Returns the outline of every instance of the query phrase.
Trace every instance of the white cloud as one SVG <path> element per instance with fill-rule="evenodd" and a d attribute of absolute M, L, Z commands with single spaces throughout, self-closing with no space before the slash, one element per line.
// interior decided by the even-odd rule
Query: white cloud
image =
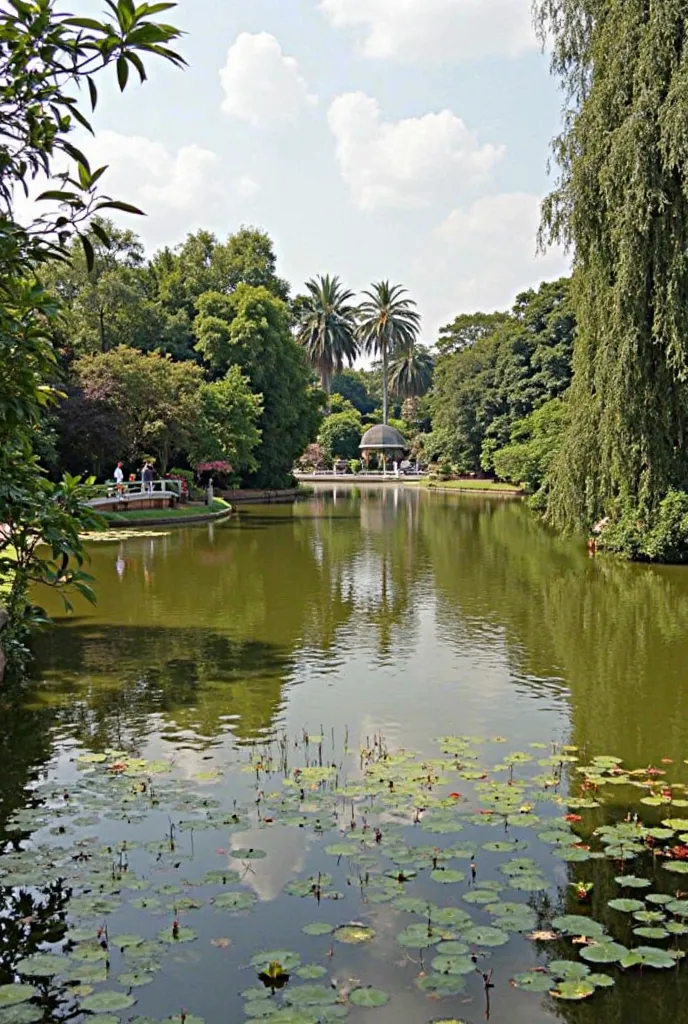
<path fill-rule="evenodd" d="M 362 210 L 371 210 L 382 207 L 404 207 L 422 205 L 437 196 L 438 190 L 449 184 L 454 191 L 458 180 L 487 178 L 505 151 L 501 146 L 481 145 L 462 120 L 449 110 L 401 120 L 395 123 L 383 121 L 378 101 L 361 92 L 344 94 L 334 99 L 327 116 L 336 141 L 336 153 L 342 175 Z"/>
<path fill-rule="evenodd" d="M 249 175 L 244 175 L 237 181 L 237 189 L 238 195 L 242 198 L 249 199 L 256 195 L 260 191 L 261 187 L 259 183 Z"/>
<path fill-rule="evenodd" d="M 509 308 L 520 291 L 536 286 L 544 279 L 554 279 L 570 271 L 570 261 L 559 247 L 550 248 L 544 255 L 537 255 L 537 235 L 540 218 L 540 196 L 517 192 L 483 197 L 464 209 L 455 209 L 436 231 L 431 246 L 424 262 L 424 272 L 430 276 L 439 275 L 434 291 L 438 298 L 433 318 L 444 324 L 460 312 Z M 452 305 L 447 307 L 447 295 Z M 440 288 L 444 297 L 440 299 Z"/>
<path fill-rule="evenodd" d="M 241 33 L 229 49 L 225 65 L 220 71 L 220 77 L 225 97 L 222 104 L 222 111 L 256 125 L 260 125 L 272 121 L 294 121 L 303 105 L 317 103 L 317 97 L 309 94 L 307 83 L 300 74 L 297 62 L 293 57 L 285 56 L 277 39 L 269 33 L 264 32 L 255 34 Z"/>
<path fill-rule="evenodd" d="M 110 194 L 146 208 L 152 205 L 183 211 L 193 208 L 207 193 L 218 158 L 215 153 L 194 144 L 182 147 L 173 153 L 160 143 L 142 136 L 127 136 L 111 131 L 101 131 L 85 147 L 92 167 L 108 164 L 108 170 L 103 179 L 103 189 Z"/>
<path fill-rule="evenodd" d="M 320 0 L 320 8 L 336 27 L 352 27 L 363 31 L 363 53 L 372 58 L 389 58 L 407 61 L 453 60 L 495 55 L 515 56 L 535 47 L 537 43 L 532 25 L 529 0 Z"/>

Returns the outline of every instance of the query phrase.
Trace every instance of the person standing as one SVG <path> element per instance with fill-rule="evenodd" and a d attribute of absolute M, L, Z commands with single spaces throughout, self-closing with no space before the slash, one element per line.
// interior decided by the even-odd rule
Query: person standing
<path fill-rule="evenodd" d="M 154 477 L 153 470 L 150 464 L 147 461 L 144 465 L 142 472 L 142 491 L 149 495 L 153 495 L 153 481 Z"/>
<path fill-rule="evenodd" d="M 118 462 L 114 472 L 114 481 L 115 479 L 117 493 L 121 495 L 124 489 L 124 481 L 123 462 Z"/>

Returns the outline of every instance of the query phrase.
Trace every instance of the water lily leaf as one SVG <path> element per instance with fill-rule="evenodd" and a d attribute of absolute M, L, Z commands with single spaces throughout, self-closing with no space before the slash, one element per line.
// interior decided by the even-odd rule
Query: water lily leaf
<path fill-rule="evenodd" d="M 434 881 L 442 883 L 457 883 L 465 880 L 465 873 L 458 870 L 438 868 L 431 872 L 430 876 Z"/>
<path fill-rule="evenodd" d="M 197 939 L 198 935 L 193 929 L 185 926 L 180 926 L 176 928 L 169 926 L 158 933 L 158 939 L 162 942 L 174 945 L 174 944 L 191 942 Z"/>
<path fill-rule="evenodd" d="M 114 936 L 110 940 L 111 945 L 122 950 L 128 947 L 137 946 L 143 943 L 143 937 L 135 934 L 126 933 Z"/>
<path fill-rule="evenodd" d="M 370 941 L 375 937 L 375 933 L 373 929 L 364 925 L 356 923 L 351 923 L 337 928 L 334 933 L 334 937 L 338 942 L 346 944 L 358 944 Z"/>
<path fill-rule="evenodd" d="M 649 879 L 633 875 L 626 875 L 624 876 L 618 876 L 614 879 L 616 883 L 623 887 L 636 888 L 643 888 L 650 887 L 652 883 Z"/>
<path fill-rule="evenodd" d="M 512 889 L 529 892 L 534 892 L 543 891 L 549 888 L 548 882 L 542 877 L 534 875 L 513 876 L 510 880 L 510 885 Z"/>
<path fill-rule="evenodd" d="M 239 848 L 230 851 L 231 856 L 235 859 L 244 861 L 249 860 L 255 860 L 267 858 L 267 853 L 261 849 L 249 848 Z"/>
<path fill-rule="evenodd" d="M 254 955 L 250 962 L 251 967 L 260 972 L 268 971 L 271 965 L 275 964 L 279 965 L 283 973 L 289 973 L 301 964 L 301 957 L 297 952 L 283 949 L 262 951 Z"/>
<path fill-rule="evenodd" d="M 616 898 L 608 901 L 608 906 L 615 910 L 625 913 L 632 913 L 643 910 L 644 904 L 638 900 L 627 898 Z"/>
<path fill-rule="evenodd" d="M 550 993 L 554 998 L 562 1000 L 579 1001 L 590 997 L 595 991 L 595 985 L 587 978 L 567 981 L 562 982 L 554 989 L 552 989 Z"/>
<path fill-rule="evenodd" d="M 628 953 L 628 949 L 622 945 L 609 940 L 606 940 L 586 947 L 581 950 L 580 954 L 583 959 L 589 962 L 596 963 L 616 963 L 622 960 Z"/>
<path fill-rule="evenodd" d="M 43 1008 L 35 1004 L 24 1003 L 16 1004 L 7 1008 L 0 1010 L 0 1024 L 35 1024 L 43 1019 Z M 118 1018 L 114 1024 L 120 1024 Z"/>
<path fill-rule="evenodd" d="M 225 892 L 214 897 L 211 901 L 213 907 L 219 910 L 223 910 L 232 913 L 239 913 L 250 909 L 256 901 L 256 897 L 252 893 L 244 892 Z"/>
<path fill-rule="evenodd" d="M 509 937 L 507 933 L 498 928 L 487 926 L 476 926 L 463 932 L 463 938 L 468 942 L 475 945 L 495 947 L 500 946 L 509 941 Z"/>
<path fill-rule="evenodd" d="M 313 923 L 306 925 L 301 929 L 304 934 L 311 936 L 322 936 L 332 934 L 334 931 L 334 927 L 326 922 L 313 922 Z"/>
<path fill-rule="evenodd" d="M 574 980 L 588 976 L 591 969 L 579 961 L 567 960 L 554 960 L 548 965 L 548 969 L 553 978 L 560 980 Z"/>
<path fill-rule="evenodd" d="M 219 884 L 223 885 L 235 883 L 239 881 L 241 876 L 238 872 L 227 869 L 225 870 L 213 870 L 208 872 L 205 876 L 205 882 L 208 884 Z"/>
<path fill-rule="evenodd" d="M 688 861 L 670 860 L 663 862 L 662 867 L 666 870 L 678 874 L 688 874 Z"/>
<path fill-rule="evenodd" d="M 588 976 L 588 980 L 594 984 L 596 988 L 607 988 L 615 986 L 615 979 L 605 973 L 593 973 Z"/>
<path fill-rule="evenodd" d="M 633 928 L 633 934 L 643 939 L 656 940 L 660 940 L 666 938 L 670 933 L 666 928 L 658 926 L 641 926 Z"/>
<path fill-rule="evenodd" d="M 44 953 L 40 953 L 20 960 L 17 964 L 17 971 L 22 975 L 28 977 L 36 977 L 49 978 L 61 973 L 67 969 L 68 963 L 65 957 Z"/>
<path fill-rule="evenodd" d="M 369 1008 L 376 1008 L 386 1005 L 390 999 L 390 994 L 383 990 L 371 987 L 357 988 L 352 991 L 349 997 L 350 1002 L 357 1006 Z"/>
<path fill-rule="evenodd" d="M 503 853 L 510 853 L 527 848 L 528 844 L 522 841 L 509 841 L 501 840 L 499 841 L 494 841 L 483 844 L 482 849 L 492 852 Z"/>
<path fill-rule="evenodd" d="M 304 980 L 315 980 L 323 977 L 327 974 L 327 970 L 323 966 L 316 964 L 308 964 L 301 967 L 294 972 L 298 977 Z"/>
<path fill-rule="evenodd" d="M 359 852 L 359 847 L 348 843 L 338 843 L 336 844 L 330 844 L 324 848 L 324 852 L 330 856 L 341 857 L 353 856 L 355 854 Z"/>
<path fill-rule="evenodd" d="M 548 974 L 538 971 L 529 971 L 515 975 L 511 980 L 511 984 L 517 988 L 533 992 L 546 992 L 550 990 L 552 986 L 552 979 Z"/>
<path fill-rule="evenodd" d="M 26 1002 L 38 994 L 37 990 L 33 986 L 22 984 L 7 984 L 5 985 L 0 985 L 0 1009 L 20 1004 Z"/>
<path fill-rule="evenodd" d="M 684 922 L 670 921 L 664 926 L 669 933 L 675 935 L 684 935 L 688 934 L 688 924 L 682 923 Z"/>
<path fill-rule="evenodd" d="M 629 968 L 637 966 L 644 967 L 649 967 L 657 969 L 667 969 L 676 966 L 676 959 L 667 951 L 658 948 L 650 947 L 638 947 L 631 951 L 627 951 L 626 955 L 621 959 L 620 963 L 623 968 Z"/>
<path fill-rule="evenodd" d="M 662 821 L 662 826 L 671 830 L 680 832 L 684 831 L 688 831 L 688 819 L 682 818 L 670 818 Z"/>
<path fill-rule="evenodd" d="M 425 992 L 438 996 L 450 996 L 459 994 L 464 990 L 466 982 L 464 976 L 460 975 L 455 975 L 437 974 L 433 973 L 416 978 L 415 982 L 418 988 Z"/>
<path fill-rule="evenodd" d="M 294 988 L 290 988 L 285 994 L 285 1001 L 290 1004 L 299 1007 L 326 1006 L 337 1002 L 337 992 L 329 986 L 321 985 L 303 985 Z"/>
<path fill-rule="evenodd" d="M 436 928 L 425 923 L 417 923 L 409 926 L 397 935 L 396 939 L 399 944 L 405 947 L 420 950 L 436 944 L 442 940 L 448 933 L 440 927 Z"/>
<path fill-rule="evenodd" d="M 660 911 L 650 911 L 643 909 L 633 913 L 633 919 L 647 924 L 661 923 L 665 921 L 665 915 Z"/>
<path fill-rule="evenodd" d="M 124 988 L 141 987 L 151 983 L 154 979 L 154 975 L 142 972 L 128 972 L 118 976 L 118 981 Z"/>
<path fill-rule="evenodd" d="M 461 895 L 463 900 L 469 903 L 479 905 L 485 905 L 494 902 L 495 896 L 495 892 L 486 890 L 472 890 Z"/>
<path fill-rule="evenodd" d="M 645 897 L 647 903 L 659 905 L 667 905 L 675 902 L 673 897 L 671 895 L 659 893 L 651 893 Z M 688 915 L 688 903 L 686 903 L 686 912 Z"/>
<path fill-rule="evenodd" d="M 447 940 L 438 944 L 435 951 L 437 955 L 448 956 L 460 956 L 470 953 L 470 948 L 469 944 L 461 941 L 451 940 Z"/>
<path fill-rule="evenodd" d="M 124 993 L 112 991 L 103 991 L 87 997 L 81 1004 L 82 1009 L 96 1013 L 124 1010 L 132 1006 L 136 1002 L 135 998 Z"/>
<path fill-rule="evenodd" d="M 392 901 L 392 905 L 395 909 L 409 913 L 422 914 L 427 914 L 428 910 L 428 901 L 416 897 L 404 896 L 400 896 Z"/>
<path fill-rule="evenodd" d="M 469 956 L 465 955 L 440 955 L 435 957 L 431 962 L 432 970 L 439 974 L 460 975 L 472 974 L 476 970 L 474 960 Z"/>

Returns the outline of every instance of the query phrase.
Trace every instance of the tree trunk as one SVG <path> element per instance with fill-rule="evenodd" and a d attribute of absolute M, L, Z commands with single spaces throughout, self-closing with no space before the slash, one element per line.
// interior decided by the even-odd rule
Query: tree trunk
<path fill-rule="evenodd" d="M 331 409 L 331 390 L 332 384 L 330 371 L 326 370 L 322 370 L 320 374 L 321 386 L 327 396 L 326 407 L 326 414 L 330 415 Z"/>
<path fill-rule="evenodd" d="M 387 426 L 388 418 L 388 352 L 386 340 L 383 345 L 382 354 L 383 389 L 383 424 Z"/>

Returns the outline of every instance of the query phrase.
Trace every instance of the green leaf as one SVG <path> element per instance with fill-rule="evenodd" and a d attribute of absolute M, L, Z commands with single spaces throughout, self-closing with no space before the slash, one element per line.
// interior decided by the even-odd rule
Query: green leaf
<path fill-rule="evenodd" d="M 616 963 L 622 960 L 628 953 L 627 948 L 610 940 L 606 940 L 583 948 L 580 952 L 581 957 L 585 960 L 592 963 Z"/>
<path fill-rule="evenodd" d="M 551 978 L 548 974 L 538 971 L 528 971 L 516 975 L 511 979 L 511 983 L 514 987 L 528 991 L 537 992 L 546 992 L 550 990 L 553 983 Z"/>
<path fill-rule="evenodd" d="M 556 999 L 572 1001 L 579 1001 L 588 998 L 594 994 L 595 990 L 595 985 L 588 978 L 561 982 L 556 988 L 552 989 L 550 994 Z"/>
<path fill-rule="evenodd" d="M 104 991 L 92 995 L 83 1000 L 81 1005 L 82 1009 L 96 1013 L 124 1010 L 132 1006 L 136 1001 L 133 997 L 124 993 L 112 991 Z"/>
<path fill-rule="evenodd" d="M 29 985 L 21 984 L 7 984 L 5 985 L 0 985 L 0 1009 L 12 1006 L 26 1002 L 39 994 L 37 989 Z"/>
<path fill-rule="evenodd" d="M 121 92 L 125 90 L 128 81 L 129 73 L 129 66 L 124 56 L 120 56 L 117 60 L 116 66 L 118 82 Z"/>
<path fill-rule="evenodd" d="M 353 990 L 349 997 L 350 1002 L 357 1006 L 367 1008 L 376 1008 L 386 1005 L 390 999 L 390 995 L 386 991 L 372 987 L 361 987 Z"/>

